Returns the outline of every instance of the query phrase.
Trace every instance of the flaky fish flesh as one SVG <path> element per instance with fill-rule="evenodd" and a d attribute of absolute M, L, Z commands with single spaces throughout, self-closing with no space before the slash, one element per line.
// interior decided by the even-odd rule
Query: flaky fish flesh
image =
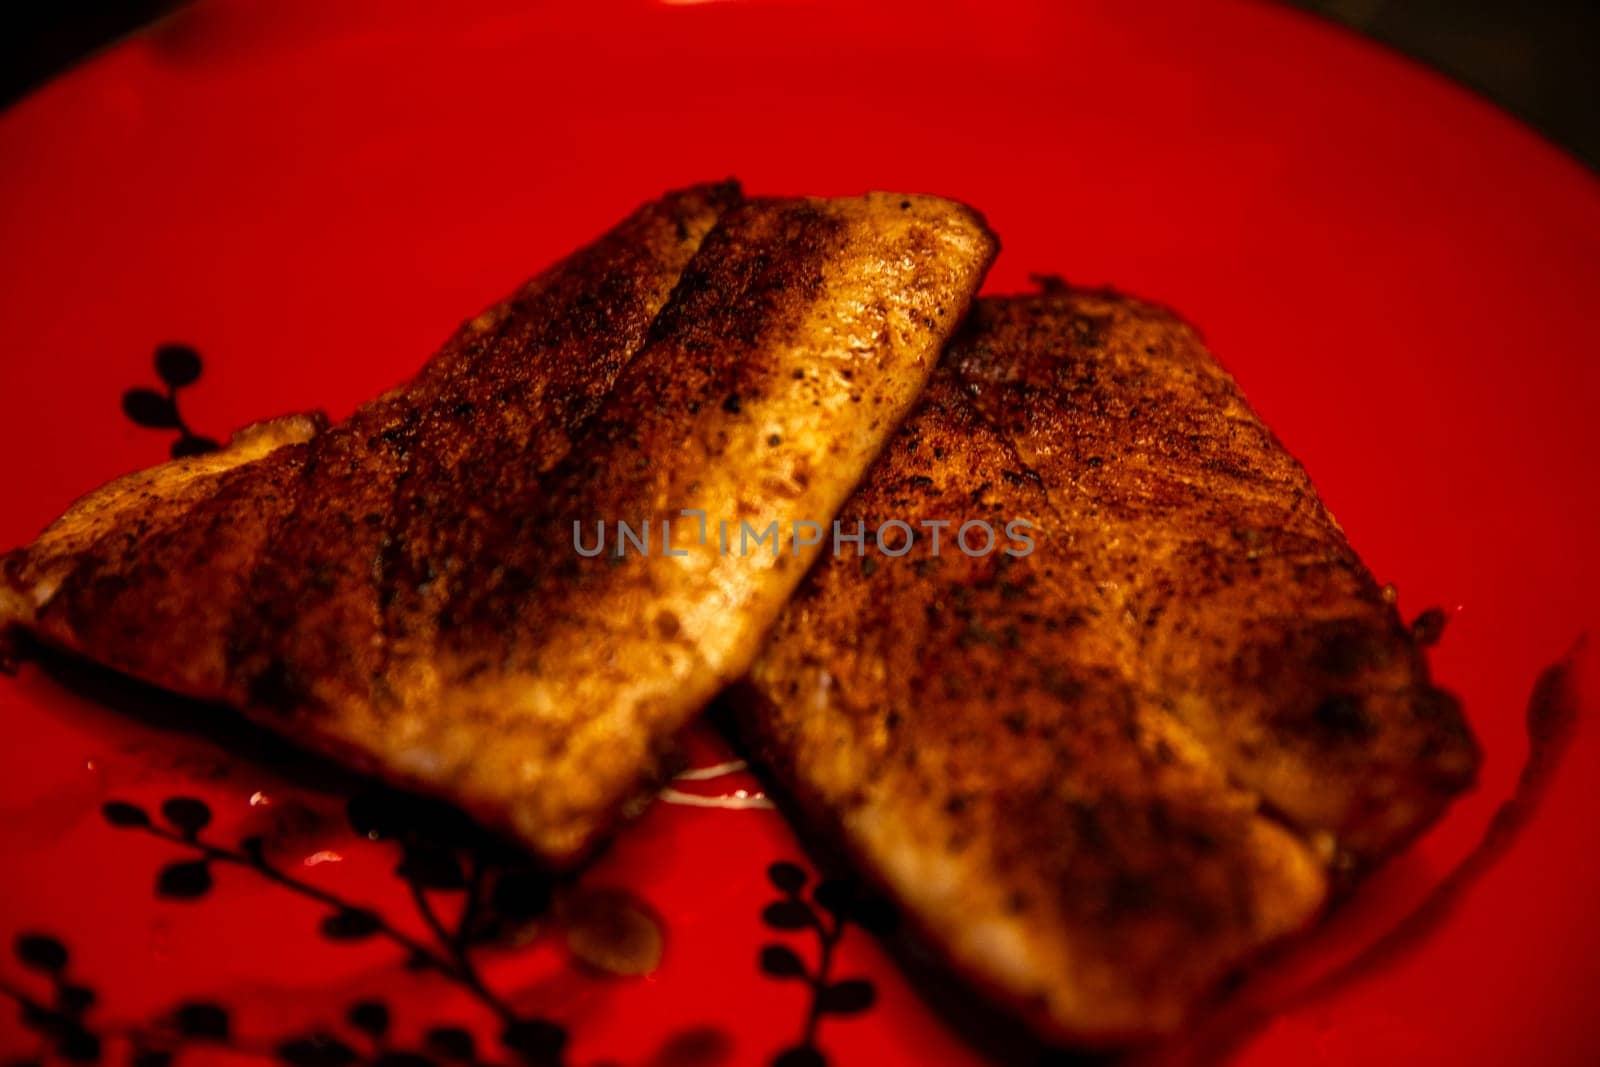
<path fill-rule="evenodd" d="M 1425 826 L 1473 778 L 1477 752 L 1452 699 L 1430 685 L 1422 653 L 1295 463 L 1185 324 L 1163 311 L 1106 293 L 1056 291 L 1035 297 L 979 300 L 919 406 L 838 518 L 870 532 L 899 519 L 921 538 L 905 555 L 849 552 L 820 563 L 787 606 L 756 665 L 730 698 L 753 750 L 804 814 L 898 900 L 916 928 L 955 966 L 1054 1040 L 1113 1045 L 1172 1031 L 1261 948 L 1313 922 L 1345 869 L 1378 860 Z M 956 538 L 968 522 L 1025 531 L 1025 541 L 971 531 L 965 551 Z M 887 536 L 896 553 L 906 544 L 903 528 Z"/>
<path fill-rule="evenodd" d="M 686 518 L 673 528 L 675 554 L 584 556 L 576 551 L 572 525 L 623 521 L 661 533 L 684 511 L 778 523 L 829 518 L 914 401 L 993 255 L 994 243 L 975 214 L 946 200 L 878 194 L 842 200 L 746 200 L 729 184 L 668 195 L 464 326 L 410 383 L 381 396 L 329 429 L 314 415 L 275 420 L 238 434 L 221 453 L 176 461 L 117 481 L 78 502 L 35 542 L 0 561 L 0 619 L 8 626 L 178 693 L 229 704 L 298 740 L 403 784 L 443 796 L 559 865 L 579 858 L 648 778 L 673 735 L 724 682 L 741 674 L 815 547 L 785 545 L 780 555 L 727 556 L 685 540 L 697 524 Z"/>

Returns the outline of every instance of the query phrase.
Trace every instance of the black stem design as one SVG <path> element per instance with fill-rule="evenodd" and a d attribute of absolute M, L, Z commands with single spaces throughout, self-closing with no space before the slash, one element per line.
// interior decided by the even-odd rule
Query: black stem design
<path fill-rule="evenodd" d="M 493 871 L 496 907 L 508 872 L 522 869 L 512 860 L 506 866 L 429 814 L 403 801 L 387 807 L 380 798 L 364 797 L 351 801 L 351 826 L 369 839 L 394 841 L 403 856 L 397 872 L 406 883 L 417 912 L 430 935 L 423 939 L 401 930 L 373 908 L 358 904 L 310 883 L 268 862 L 261 837 L 247 837 L 234 849 L 204 839 L 200 834 L 211 822 L 210 808 L 194 797 L 170 797 L 161 806 L 162 826 L 138 805 L 116 800 L 103 805 L 103 815 L 112 826 L 140 831 L 197 856 L 167 865 L 157 879 L 158 894 L 183 900 L 202 896 L 211 889 L 210 865 L 222 863 L 246 869 L 295 894 L 325 906 L 332 912 L 321 924 L 324 935 L 337 941 L 382 937 L 405 952 L 411 965 L 434 971 L 465 989 L 500 1022 L 500 1044 L 524 1062 L 552 1067 L 562 1064 L 567 1033 L 557 1023 L 519 1013 L 487 984 L 470 953 L 486 903 L 485 884 Z M 278 1060 L 294 1065 L 362 1062 L 362 1055 L 331 1034 L 315 1033 L 281 1043 L 275 1050 Z M 379 1062 L 427 1062 L 427 1056 L 398 1054 L 385 1044 L 389 1010 L 379 1001 L 352 1004 L 348 1022 L 374 1047 Z M 479 1062 L 465 1030 L 443 1025 L 429 1034 L 449 1051 L 448 1060 Z M 447 924 L 428 890 L 463 892 L 460 911 Z M 490 914 L 491 926 L 503 916 Z M 218 1006 L 205 1007 L 225 1017 Z"/>
<path fill-rule="evenodd" d="M 198 455 L 217 450 L 220 446 L 216 440 L 196 434 L 182 416 L 178 398 L 179 390 L 197 381 L 202 371 L 202 359 L 190 345 L 171 343 L 157 346 L 154 356 L 154 367 L 162 383 L 161 391 L 145 387 L 134 387 L 124 392 L 122 405 L 125 414 L 138 425 L 152 429 L 176 430 L 179 436 L 171 445 L 169 451 L 174 458 Z"/>
<path fill-rule="evenodd" d="M 336 895 L 292 876 L 270 865 L 259 848 L 249 847 L 237 852 L 211 844 L 189 834 L 167 831 L 153 824 L 142 828 L 157 838 L 192 849 L 212 860 L 228 863 L 255 871 L 269 880 L 300 895 L 324 904 L 339 913 L 355 911 L 371 916 L 376 925 L 375 932 L 409 952 L 413 958 L 427 960 L 430 966 L 446 975 L 455 976 L 452 963 L 423 943 L 399 930 L 372 909 L 354 907 Z"/>
<path fill-rule="evenodd" d="M 44 1062 L 52 1051 L 67 1062 L 99 1062 L 104 1055 L 106 1042 L 115 1040 L 127 1042 L 131 1067 L 169 1067 L 186 1044 L 274 1059 L 294 1067 L 336 1063 L 345 1067 L 393 1067 L 397 1064 L 433 1065 L 438 1057 L 468 1067 L 499 1067 L 494 1061 L 480 1058 L 463 1031 L 453 1027 L 436 1027 L 428 1033 L 429 1049 L 412 1052 L 394 1045 L 387 1036 L 387 1009 L 374 1002 L 359 1002 L 351 1007 L 348 1024 L 361 1032 L 368 1050 L 361 1052 L 327 1030 L 317 1030 L 280 1041 L 244 1041 L 231 1033 L 227 1013 L 217 1005 L 192 1003 L 177 1007 L 159 1026 L 122 1026 L 93 1029 L 82 1019 L 83 1007 L 52 1007 L 1 977 L 0 994 L 20 1006 L 26 1026 L 38 1033 L 41 1042 L 38 1056 L 22 1062 Z M 58 996 L 68 985 L 59 971 L 50 975 Z"/>
<path fill-rule="evenodd" d="M 809 876 L 796 864 L 781 862 L 770 866 L 767 877 L 783 897 L 768 904 L 762 912 L 764 924 L 778 931 L 810 931 L 817 943 L 816 966 L 810 969 L 790 946 L 774 942 L 763 946 L 760 956 L 761 969 L 772 978 L 804 981 L 809 991 L 809 1002 L 799 1042 L 777 1053 L 772 1067 L 824 1067 L 828 1061 L 815 1042 L 824 1015 L 852 1015 L 869 1009 L 875 1000 L 875 987 L 865 978 L 834 979 L 835 951 L 848 924 L 855 918 L 866 922 L 869 911 L 852 883 L 834 880 L 817 883 L 808 899 L 805 892 Z"/>
<path fill-rule="evenodd" d="M 0 995 L 18 1005 L 22 1023 L 40 1039 L 37 1061 L 42 1063 L 53 1053 L 66 1062 L 96 1062 L 101 1058 L 107 1038 L 128 1041 L 134 1065 L 159 1062 L 164 1039 L 150 1030 L 132 1025 L 103 1030 L 92 1027 L 84 1017 L 96 999 L 92 989 L 70 981 L 66 973 L 69 957 L 65 945 L 51 935 L 35 933 L 18 936 L 13 949 L 25 968 L 41 974 L 51 987 L 49 999 L 41 999 L 9 980 L 0 978 Z"/>
<path fill-rule="evenodd" d="M 835 917 L 830 930 L 820 919 L 814 924 L 820 943 L 818 965 L 815 973 L 807 978 L 813 992 L 802 1036 L 802 1044 L 814 1047 L 816 1032 L 822 1016 L 822 994 L 831 971 L 834 949 L 843 931 L 845 923 L 843 917 Z"/>
<path fill-rule="evenodd" d="M 182 415 L 178 399 L 178 386 L 167 383 L 166 388 L 166 394 L 172 407 L 174 419 L 182 440 L 189 441 L 197 440 L 198 438 Z"/>
<path fill-rule="evenodd" d="M 504 1024 L 514 1024 L 518 1019 L 516 1013 L 488 988 L 470 957 L 461 926 L 454 935 L 442 923 L 422 887 L 416 881 L 409 881 L 409 887 L 414 901 L 420 914 L 438 941 L 450 953 L 454 969 L 446 971 L 473 991 L 483 1003 L 496 1013 Z M 470 895 L 468 904 L 463 904 L 463 918 L 470 904 Z"/>

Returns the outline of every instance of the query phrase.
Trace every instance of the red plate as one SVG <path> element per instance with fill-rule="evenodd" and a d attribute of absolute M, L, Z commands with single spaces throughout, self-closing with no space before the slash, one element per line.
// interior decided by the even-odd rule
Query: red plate
<path fill-rule="evenodd" d="M 1440 604 L 1451 618 L 1434 666 L 1463 699 L 1488 753 L 1481 787 L 1273 976 L 1236 997 L 1201 1045 L 1245 1062 L 1592 1062 L 1600 1042 L 1596 773 L 1600 742 L 1568 685 L 1547 686 L 1537 773 L 1464 876 L 1436 889 L 1484 835 L 1530 756 L 1523 716 L 1541 671 L 1568 656 L 1595 614 L 1597 521 L 1593 404 L 1600 391 L 1600 185 L 1578 165 L 1490 107 L 1409 63 L 1289 10 L 1246 4 L 1060 6 L 989 1 L 964 5 L 636 4 L 199 4 L 106 53 L 0 116 L 0 338 L 6 354 L 0 453 L 9 458 L 0 544 L 22 543 L 82 490 L 165 457 L 177 433 L 138 427 L 120 413 L 125 390 L 159 385 L 151 354 L 167 341 L 198 348 L 205 372 L 177 393 L 184 423 L 203 436 L 286 410 L 322 406 L 336 414 L 410 373 L 455 324 L 663 188 L 733 173 L 756 192 L 849 193 L 872 187 L 936 191 L 980 206 L 1006 244 L 989 289 L 1016 290 L 1035 271 L 1121 288 L 1173 306 L 1193 320 L 1317 481 L 1365 557 L 1411 613 Z M 823 934 L 764 926 L 770 864 L 804 855 L 775 812 L 655 805 L 543 920 L 518 922 L 538 892 L 480 893 L 467 939 L 455 933 L 474 864 L 485 887 L 509 860 L 455 845 L 427 813 L 364 798 L 351 829 L 346 800 L 364 788 L 180 702 L 29 663 L 0 685 L 1 934 L 0 993 L 33 1006 L 2 1013 L 0 1051 L 16 1056 L 170 1050 L 178 1062 L 402 1063 L 407 1050 L 444 1062 L 471 1037 L 482 1062 L 510 1062 L 500 1031 L 577 1064 L 764 1064 L 793 1046 L 792 1064 L 958 1064 L 984 1061 L 854 921 L 845 925 L 826 967 L 829 995 L 759 967 L 762 945 L 785 944 L 814 972 Z M 598 973 L 578 959 L 648 956 L 653 929 L 665 936 L 660 968 L 644 979 Z M 683 791 L 757 787 L 740 776 Z M 814 901 L 767 917 L 822 915 Z"/>

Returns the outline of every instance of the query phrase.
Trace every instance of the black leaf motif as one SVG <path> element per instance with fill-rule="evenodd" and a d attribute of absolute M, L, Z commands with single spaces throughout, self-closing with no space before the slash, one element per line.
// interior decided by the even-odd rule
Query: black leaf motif
<path fill-rule="evenodd" d="M 875 1001 L 875 989 L 869 980 L 863 979 L 847 979 L 827 985 L 820 993 L 818 1005 L 820 1011 L 835 1014 L 854 1014 L 869 1009 Z"/>
<path fill-rule="evenodd" d="M 284 1042 L 277 1047 L 276 1054 L 279 1060 L 294 1067 L 344 1067 L 357 1062 L 358 1056 L 349 1046 L 329 1035 L 316 1035 Z"/>
<path fill-rule="evenodd" d="M 475 1059 L 476 1053 L 475 1043 L 471 1033 L 459 1027 L 441 1026 L 430 1029 L 425 1036 L 425 1046 L 429 1052 L 447 1061 L 471 1061 Z"/>
<path fill-rule="evenodd" d="M 770 865 L 767 873 L 772 884 L 781 891 L 791 894 L 798 893 L 806 884 L 807 876 L 803 869 L 796 864 L 784 861 L 779 861 Z"/>
<path fill-rule="evenodd" d="M 380 1038 L 387 1033 L 391 1020 L 389 1009 L 384 1002 L 375 1000 L 359 1001 L 351 1005 L 346 1018 L 352 1027 L 375 1038 Z"/>
<path fill-rule="evenodd" d="M 123 394 L 122 405 L 125 415 L 136 424 L 148 428 L 178 431 L 178 436 L 168 448 L 175 459 L 217 451 L 220 446 L 214 439 L 196 435 L 184 420 L 179 409 L 179 393 L 185 387 L 194 383 L 201 374 L 202 363 L 199 354 L 190 346 L 178 343 L 169 343 L 156 347 L 154 358 L 156 372 L 166 387 L 164 391 L 145 387 L 133 387 Z"/>
<path fill-rule="evenodd" d="M 159 896 L 174 899 L 195 899 L 205 895 L 212 887 L 213 883 L 208 861 L 203 860 L 173 862 L 163 868 L 158 876 L 156 891 Z"/>
<path fill-rule="evenodd" d="M 798 954 L 786 946 L 778 944 L 769 944 L 762 948 L 760 956 L 760 968 L 770 976 L 783 978 L 794 977 L 805 977 L 806 969 Z"/>
<path fill-rule="evenodd" d="M 508 1024 L 502 1032 L 501 1041 L 504 1046 L 535 1061 L 552 1061 L 559 1057 L 567 1042 L 567 1032 L 559 1025 L 544 1019 L 524 1019 Z"/>
<path fill-rule="evenodd" d="M 820 1051 L 810 1046 L 796 1046 L 781 1051 L 773 1061 L 773 1067 L 827 1067 L 827 1061 Z"/>
<path fill-rule="evenodd" d="M 561 1025 L 542 1019 L 520 1019 L 480 976 L 469 949 L 479 940 L 512 930 L 510 915 L 540 915 L 551 906 L 552 878 L 474 828 L 463 816 L 440 804 L 385 790 L 353 798 L 348 809 L 352 826 L 371 839 L 391 838 L 401 846 L 399 872 L 409 878 L 416 906 L 433 937 L 418 937 L 388 923 L 381 915 L 309 883 L 273 863 L 260 835 L 245 836 L 234 849 L 200 836 L 213 822 L 213 811 L 203 800 L 188 796 L 169 797 L 161 804 L 155 821 L 145 807 L 122 800 L 104 802 L 101 811 L 109 826 L 142 830 L 189 853 L 159 870 L 154 891 L 165 899 L 192 900 L 210 892 L 217 863 L 239 867 L 329 909 L 320 925 L 323 935 L 341 941 L 380 936 L 404 951 L 408 969 L 433 971 L 460 986 L 510 1024 L 501 1032 L 506 1048 L 518 1062 L 559 1067 L 568 1037 Z M 289 1036 L 272 1047 L 280 1061 L 293 1065 L 380 1063 L 392 1067 L 479 1062 L 469 1033 L 451 1025 L 434 1026 L 428 1045 L 411 1052 L 389 1041 L 390 1011 L 381 1000 L 350 1004 L 346 1021 L 372 1043 L 360 1053 L 325 1031 Z M 51 974 L 55 998 L 49 1005 L 15 994 L 24 1024 L 40 1036 L 58 1057 L 99 1055 L 99 1036 L 80 1021 L 96 1000 L 91 990 L 65 981 L 66 947 L 44 935 L 29 935 L 14 947 L 30 968 Z M 230 1040 L 230 1020 L 222 1006 L 193 1001 L 168 1015 L 157 1030 L 115 1032 L 127 1047 L 127 1060 L 154 1067 L 171 1062 L 181 1051 L 180 1040 Z M 444 922 L 425 890 L 471 889 L 454 922 Z"/>
<path fill-rule="evenodd" d="M 763 923 L 778 931 L 806 931 L 818 946 L 814 971 L 808 967 L 798 952 L 779 941 L 764 945 L 759 955 L 760 969 L 768 978 L 804 982 L 811 996 L 799 1043 L 781 1050 L 772 1061 L 775 1067 L 817 1067 L 828 1062 L 815 1043 L 819 1023 L 827 1016 L 856 1014 L 869 1009 L 875 1001 L 875 989 L 869 981 L 861 978 L 831 981 L 836 948 L 863 897 L 854 883 L 841 880 L 823 880 L 816 885 L 808 902 L 803 894 L 808 878 L 797 864 L 778 862 L 768 867 L 768 878 L 783 897 L 766 904 L 762 912 Z"/>
<path fill-rule="evenodd" d="M 362 803 L 352 803 L 352 824 L 397 839 L 402 860 L 399 870 L 410 878 L 415 904 L 433 937 L 420 937 L 388 923 L 379 913 L 345 900 L 273 864 L 261 836 L 246 836 L 233 849 L 201 835 L 215 820 L 205 801 L 189 796 L 168 797 L 155 812 L 123 800 L 104 802 L 101 815 L 114 827 L 138 829 L 187 853 L 158 871 L 155 889 L 159 897 L 192 900 L 211 891 L 216 864 L 234 865 L 328 908 L 320 928 L 327 937 L 343 940 L 380 936 L 405 951 L 408 967 L 431 970 L 462 987 L 511 1024 L 502 1031 L 507 1057 L 529 1067 L 562 1067 L 567 1035 L 563 1027 L 545 1019 L 522 1019 L 483 981 L 469 950 L 484 929 L 500 929 L 508 920 L 493 904 L 503 905 L 506 912 L 539 913 L 551 906 L 552 876 L 531 866 L 509 848 L 482 835 L 447 807 L 387 793 L 370 818 Z M 10 995 L 50 1062 L 99 1060 L 102 1040 L 113 1038 L 124 1047 L 125 1062 L 143 1067 L 169 1067 L 180 1056 L 187 1063 L 194 1042 L 232 1043 L 231 1021 L 225 1007 L 201 1000 L 182 1004 L 146 1028 L 122 1028 L 102 1034 L 85 1018 L 96 999 L 91 989 L 66 981 L 67 947 L 45 934 L 28 934 L 17 938 L 13 950 L 29 969 L 50 974 L 54 998 L 43 1002 L 0 985 L 0 996 Z M 480 1063 L 471 1034 L 455 1025 L 435 1025 L 414 1050 L 390 1039 L 390 1008 L 379 999 L 350 1003 L 345 1017 L 352 1031 L 366 1035 L 358 1051 L 329 1031 L 282 1034 L 267 1045 L 279 1062 L 295 1067 L 342 1067 L 359 1063 L 396 1067 L 433 1067 Z M 471 889 L 454 921 L 444 921 L 423 889 Z"/>
<path fill-rule="evenodd" d="M 377 915 L 369 910 L 358 908 L 346 908 L 323 919 L 320 925 L 322 935 L 333 940 L 357 940 L 369 937 L 379 932 L 382 927 L 381 921 Z"/>
<path fill-rule="evenodd" d="M 211 809 L 202 801 L 194 797 L 179 796 L 170 798 L 162 804 L 162 814 L 167 821 L 186 835 L 193 836 L 208 825 L 212 818 Z"/>
<path fill-rule="evenodd" d="M 124 828 L 149 827 L 150 818 L 143 808 L 130 803 L 119 801 L 109 801 L 102 805 L 102 815 L 113 827 Z"/>
<path fill-rule="evenodd" d="M 225 1008 L 213 1002 L 201 1001 L 191 1001 L 181 1005 L 174 1011 L 173 1022 L 179 1032 L 189 1037 L 202 1040 L 223 1041 L 228 1039 L 231 1028 L 230 1016 Z"/>
<path fill-rule="evenodd" d="M 175 388 L 191 384 L 199 378 L 201 371 L 201 361 L 199 355 L 193 347 L 179 343 L 169 343 L 156 347 L 154 358 L 155 368 L 159 377 L 168 385 Z"/>
<path fill-rule="evenodd" d="M 61 941 L 50 935 L 33 933 L 19 935 L 14 941 L 14 953 L 24 966 L 37 971 L 54 974 L 64 969 L 68 961 L 68 953 Z"/>
<path fill-rule="evenodd" d="M 814 917 L 810 909 L 805 903 L 795 900 L 783 900 L 770 903 L 763 909 L 762 916 L 763 922 L 774 929 L 789 930 L 801 929 L 813 925 Z"/>
<path fill-rule="evenodd" d="M 155 390 L 143 387 L 134 387 L 123 393 L 122 403 L 123 411 L 129 419 L 138 425 L 153 429 L 178 429 L 181 425 L 176 406 L 171 398 Z"/>

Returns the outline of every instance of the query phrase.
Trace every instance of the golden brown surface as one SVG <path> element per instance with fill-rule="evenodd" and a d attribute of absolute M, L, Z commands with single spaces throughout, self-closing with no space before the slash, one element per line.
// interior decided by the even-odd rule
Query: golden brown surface
<path fill-rule="evenodd" d="M 804 566 L 805 557 L 722 558 L 703 550 L 691 556 L 584 560 L 572 550 L 571 521 L 662 519 L 687 508 L 764 521 L 829 517 L 912 402 L 992 255 L 993 243 L 971 212 L 942 200 L 876 195 L 855 200 L 742 202 L 733 186 L 705 186 L 646 205 L 616 229 L 464 326 L 411 383 L 375 399 L 340 426 L 136 474 L 111 507 L 86 499 L 39 542 L 4 558 L 6 621 L 149 682 L 241 707 L 281 731 L 400 782 L 441 794 L 521 838 L 553 863 L 575 859 L 651 772 L 657 750 L 725 679 L 739 674 Z"/>
<path fill-rule="evenodd" d="M 1166 311 L 1108 294 L 1076 292 L 978 304 L 972 333 L 949 354 L 980 412 L 1004 433 L 1045 486 L 1058 516 L 1094 567 L 1082 576 L 1104 616 L 1117 620 L 1129 655 L 1168 710 L 1189 726 L 1235 779 L 1307 834 L 1326 834 L 1357 860 L 1379 859 L 1404 843 L 1474 779 L 1478 753 L 1453 697 L 1431 686 L 1422 652 L 1321 501 L 1305 471 L 1250 409 L 1234 380 L 1209 356 L 1192 330 Z"/>
<path fill-rule="evenodd" d="M 370 769 L 391 773 L 382 741 L 391 707 L 386 605 L 427 594 L 409 567 L 436 529 L 486 501 L 499 478 L 530 492 L 638 349 L 689 259 L 721 213 L 740 199 L 736 186 L 699 186 L 646 205 L 597 241 L 531 280 L 505 301 L 464 324 L 411 382 L 364 405 L 343 424 L 320 433 L 320 416 L 273 420 L 241 433 L 220 453 L 175 461 L 122 478 L 80 500 L 35 542 L 0 561 L 6 620 L 121 671 L 187 695 L 243 706 L 301 740 L 340 751 Z M 374 737 L 341 737 L 335 725 L 358 718 Z"/>
<path fill-rule="evenodd" d="M 573 857 L 594 837 L 602 817 L 640 785 L 663 745 L 722 687 L 742 673 L 816 549 L 795 550 L 788 535 L 795 520 L 828 521 L 917 397 L 994 253 L 993 241 L 973 213 L 946 200 L 873 194 L 860 199 L 753 201 L 726 214 L 687 271 L 640 354 L 619 379 L 579 446 L 545 480 L 537 497 L 501 511 L 517 521 L 473 540 L 487 571 L 446 597 L 434 686 L 450 693 L 449 713 L 425 724 L 427 758 L 441 760 L 466 796 L 512 791 L 514 830 L 549 857 Z M 573 522 L 591 530 L 598 521 L 650 524 L 652 554 L 583 558 L 573 550 Z M 718 520 L 784 530 L 780 554 L 718 552 Z M 471 723 L 491 722 L 502 743 L 486 748 L 461 733 Z M 705 511 L 710 543 L 698 545 L 698 522 L 682 510 Z M 670 521 L 675 557 L 661 554 L 661 521 Z"/>
<path fill-rule="evenodd" d="M 1056 293 L 1035 298 L 979 300 L 919 408 L 839 516 L 842 523 L 954 519 L 935 560 L 926 533 L 908 556 L 828 559 L 798 591 L 734 701 L 755 750 L 815 823 L 834 834 L 954 964 L 1054 1038 L 1102 1044 L 1171 1031 L 1230 973 L 1268 943 L 1313 921 L 1326 895 L 1337 847 L 1374 859 L 1423 826 L 1472 777 L 1476 752 L 1452 703 L 1429 686 L 1421 655 L 1293 461 L 1264 428 L 1188 328 L 1168 314 L 1108 294 Z M 1032 522 L 1032 555 L 968 557 L 952 542 L 957 526 L 970 519 Z"/>
<path fill-rule="evenodd" d="M 442 523 L 480 499 L 494 472 L 525 486 L 566 451 L 569 432 L 586 420 L 620 368 L 642 345 L 646 330 L 712 223 L 740 195 L 734 186 L 703 186 L 646 205 L 596 242 L 529 281 L 507 300 L 464 324 L 411 382 L 360 407 L 347 422 L 317 436 L 315 419 L 278 419 L 245 432 L 219 454 L 169 462 L 118 480 L 79 501 L 34 543 L 5 557 L 1 566 L 11 619 L 47 640 L 145 680 L 193 696 L 244 706 L 365 694 L 382 683 L 379 603 L 413 527 L 430 515 Z"/>

